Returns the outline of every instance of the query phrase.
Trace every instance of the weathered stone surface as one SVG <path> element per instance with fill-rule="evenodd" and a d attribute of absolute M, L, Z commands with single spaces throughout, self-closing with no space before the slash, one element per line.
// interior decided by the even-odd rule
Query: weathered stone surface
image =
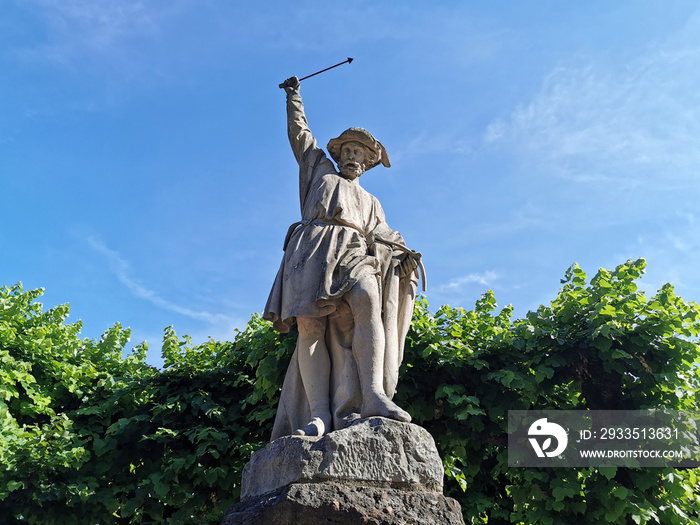
<path fill-rule="evenodd" d="M 289 436 L 277 439 L 253 455 L 243 472 L 241 500 L 257 496 L 292 483 L 335 481 L 347 481 L 357 484 L 442 493 L 444 470 L 432 437 L 425 429 L 416 425 L 376 417 L 357 421 L 348 428 L 330 433 L 322 437 L 295 437 Z"/>
<path fill-rule="evenodd" d="M 379 525 L 464 525 L 459 504 L 455 500 L 434 492 L 422 492 L 354 485 L 349 483 L 326 482 L 293 484 L 255 498 L 250 498 L 229 509 L 221 525 L 303 525 L 356 524 Z"/>

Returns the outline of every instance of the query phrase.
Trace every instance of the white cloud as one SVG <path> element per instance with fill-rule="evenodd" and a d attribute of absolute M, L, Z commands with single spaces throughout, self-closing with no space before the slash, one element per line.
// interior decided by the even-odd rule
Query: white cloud
<path fill-rule="evenodd" d="M 632 186 L 647 184 L 662 187 L 671 184 L 677 187 L 698 184 L 697 168 L 700 163 L 700 99 L 697 88 L 700 78 L 700 43 L 696 36 L 700 31 L 700 16 L 693 16 L 677 34 L 640 52 L 636 58 L 623 64 L 586 60 L 581 64 L 557 67 L 544 79 L 540 90 L 533 98 L 514 109 L 508 117 L 495 120 L 486 128 L 484 141 L 518 152 L 531 162 L 552 167 L 555 173 L 580 182 L 615 181 L 618 185 Z"/>
<path fill-rule="evenodd" d="M 473 147 L 469 141 L 460 136 L 456 133 L 440 132 L 442 133 L 432 134 L 424 130 L 418 134 L 415 138 L 393 151 L 389 152 L 391 160 L 393 164 L 407 163 L 413 159 L 445 154 L 452 155 L 467 155 L 473 153 Z"/>
<path fill-rule="evenodd" d="M 673 282 L 682 296 L 695 296 L 700 286 L 696 277 L 700 251 L 695 210 L 700 187 L 700 75 L 700 11 L 674 33 L 624 57 L 628 48 L 607 50 L 605 55 L 580 57 L 554 69 L 543 79 L 540 89 L 502 118 L 492 121 L 485 131 L 484 141 L 516 156 L 515 171 L 524 193 L 540 195 L 539 205 L 552 204 L 552 224 L 565 239 L 564 247 L 576 260 L 589 259 L 607 267 L 625 260 L 642 256 L 647 259 L 649 274 L 642 282 L 643 288 L 653 292 L 665 282 Z"/>
<path fill-rule="evenodd" d="M 161 309 L 174 312 L 189 318 L 207 322 L 213 325 L 222 326 L 224 333 L 228 331 L 230 326 L 235 326 L 238 320 L 226 315 L 197 310 L 181 306 L 165 299 L 130 275 L 130 264 L 121 257 L 119 253 L 107 247 L 99 237 L 92 235 L 87 238 L 87 242 L 94 251 L 102 255 L 107 259 L 110 269 L 121 283 L 136 297 L 146 301 Z"/>
<path fill-rule="evenodd" d="M 506 235 L 511 235 L 526 231 L 540 230 L 549 231 L 557 227 L 556 224 L 557 217 L 556 213 L 534 202 L 526 201 L 511 209 L 504 214 L 489 218 L 483 222 L 478 224 L 478 228 L 475 228 L 471 235 L 478 239 L 491 238 Z"/>
<path fill-rule="evenodd" d="M 66 65 L 78 56 L 113 54 L 126 43 L 139 38 L 156 36 L 159 31 L 154 11 L 144 2 L 136 0 L 35 0 L 24 5 L 45 21 L 47 29 L 47 43 L 27 49 L 20 53 L 26 58 L 51 60 Z"/>
<path fill-rule="evenodd" d="M 441 293 L 456 292 L 460 292 L 467 286 L 473 284 L 477 284 L 488 287 L 492 285 L 499 277 L 497 273 L 491 270 L 480 273 L 471 273 L 461 277 L 452 280 L 445 284 L 441 285 L 436 288 L 436 292 Z"/>

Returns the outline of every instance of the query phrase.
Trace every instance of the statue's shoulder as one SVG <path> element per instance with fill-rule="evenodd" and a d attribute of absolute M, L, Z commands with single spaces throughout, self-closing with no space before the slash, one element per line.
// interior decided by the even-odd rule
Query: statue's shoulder
<path fill-rule="evenodd" d="M 325 151 L 315 144 L 312 147 L 308 148 L 304 153 L 301 164 L 314 170 L 318 170 L 324 173 L 333 173 L 338 174 L 333 163 L 328 157 Z"/>

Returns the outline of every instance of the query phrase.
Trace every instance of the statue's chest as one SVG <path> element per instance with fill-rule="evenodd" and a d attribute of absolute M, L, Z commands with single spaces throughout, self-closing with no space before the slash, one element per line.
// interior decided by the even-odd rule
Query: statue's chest
<path fill-rule="evenodd" d="M 349 181 L 335 174 L 328 174 L 320 178 L 316 194 L 317 201 L 330 217 L 338 217 L 358 219 L 365 219 L 361 222 L 367 221 L 370 217 L 373 209 L 373 197 L 355 181 Z"/>

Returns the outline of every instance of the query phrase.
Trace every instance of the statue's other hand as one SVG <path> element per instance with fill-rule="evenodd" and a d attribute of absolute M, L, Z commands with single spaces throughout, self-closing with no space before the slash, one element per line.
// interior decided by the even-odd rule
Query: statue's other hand
<path fill-rule="evenodd" d="M 279 87 L 283 89 L 288 93 L 298 91 L 300 87 L 300 83 L 299 79 L 295 76 L 293 76 L 284 81 L 282 84 L 279 84 Z"/>
<path fill-rule="evenodd" d="M 406 253 L 401 256 L 398 266 L 398 274 L 400 278 L 402 278 L 412 273 L 418 266 L 418 262 L 416 258 L 413 254 Z"/>

